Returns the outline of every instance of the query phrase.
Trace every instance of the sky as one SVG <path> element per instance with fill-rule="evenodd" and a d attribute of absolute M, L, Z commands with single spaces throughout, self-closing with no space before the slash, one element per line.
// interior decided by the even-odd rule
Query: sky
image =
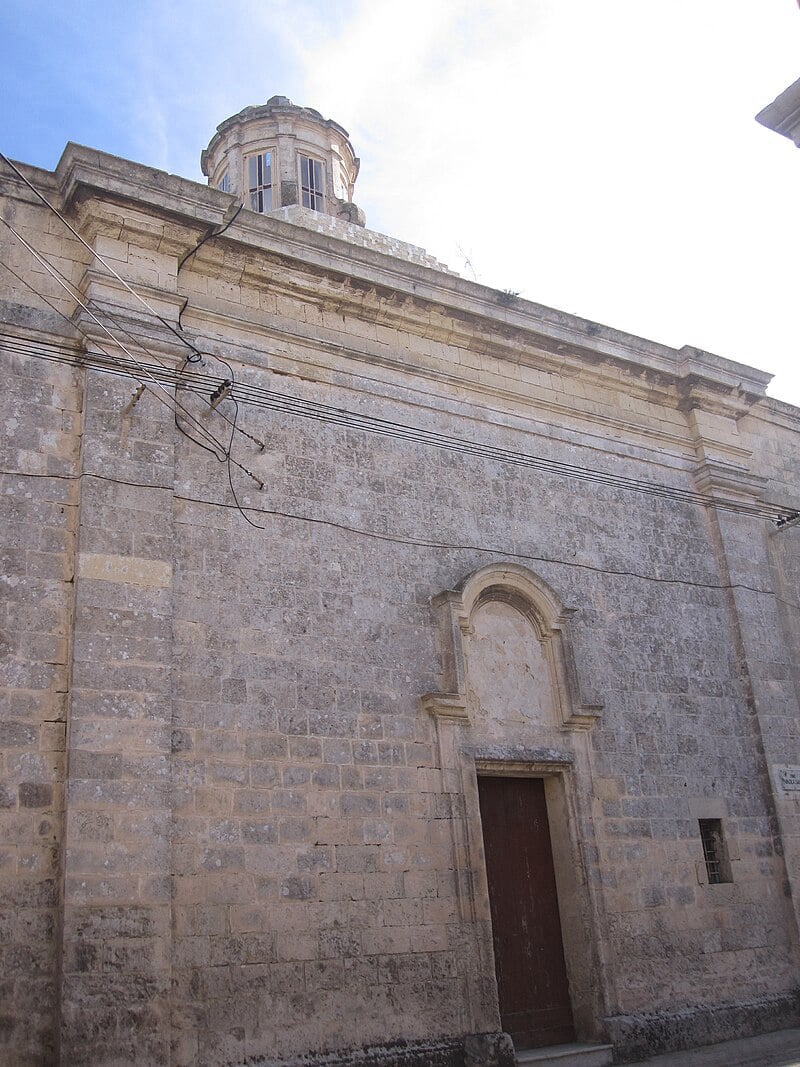
<path fill-rule="evenodd" d="M 51 0 L 5 0 L 0 7 L 0 152 L 51 170 L 69 140 L 202 181 L 198 157 L 220 121 L 245 107 L 282 94 L 335 120 L 347 129 L 363 164 L 354 195 L 371 228 L 421 246 L 466 278 L 672 346 L 692 345 L 773 373 L 770 395 L 800 405 L 795 261 L 800 247 L 800 152 L 790 141 L 756 124 L 753 116 L 800 76 L 800 9 L 796 0 L 328 0 L 144 0 L 56 3 Z"/>

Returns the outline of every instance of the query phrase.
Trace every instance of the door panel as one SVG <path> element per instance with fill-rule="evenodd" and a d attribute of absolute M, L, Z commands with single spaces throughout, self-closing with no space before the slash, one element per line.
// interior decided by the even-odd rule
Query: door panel
<path fill-rule="evenodd" d="M 574 1041 L 574 1030 L 564 958 L 555 879 L 543 780 L 505 777 L 480 777 L 478 781 L 491 911 L 500 1010 L 503 1029 L 511 1035 L 518 1049 Z"/>

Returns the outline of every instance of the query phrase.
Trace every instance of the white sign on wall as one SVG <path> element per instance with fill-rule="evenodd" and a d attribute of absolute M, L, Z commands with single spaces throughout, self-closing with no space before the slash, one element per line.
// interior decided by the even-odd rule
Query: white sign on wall
<path fill-rule="evenodd" d="M 800 792 L 800 767 L 796 766 L 788 766 L 779 769 L 778 774 L 779 781 L 781 786 L 785 792 Z"/>

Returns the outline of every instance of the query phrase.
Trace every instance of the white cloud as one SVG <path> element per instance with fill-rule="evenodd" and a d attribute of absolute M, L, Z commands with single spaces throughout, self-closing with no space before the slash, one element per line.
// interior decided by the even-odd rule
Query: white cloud
<path fill-rule="evenodd" d="M 800 168 L 800 154 L 788 141 L 756 125 L 753 115 L 799 75 L 800 14 L 793 0 L 384 0 L 233 0 L 221 8 L 217 0 L 142 0 L 137 6 L 109 0 L 99 20 L 93 0 L 76 0 L 67 18 L 55 0 L 44 0 L 33 30 L 23 0 L 9 0 L 0 17 L 0 48 L 13 90 L 6 101 L 6 147 L 21 158 L 51 166 L 68 138 L 199 179 L 199 155 L 219 121 L 278 92 L 318 109 L 348 127 L 364 164 L 356 195 L 372 227 L 421 245 L 469 277 L 468 256 L 480 281 L 676 346 L 689 343 L 777 372 L 775 392 L 800 403 L 800 375 L 794 319 L 796 255 L 800 226 L 794 207 Z"/>
<path fill-rule="evenodd" d="M 424 246 L 469 276 L 460 248 L 469 254 L 480 281 L 677 346 L 688 342 L 780 372 L 778 391 L 800 402 L 800 382 L 788 379 L 797 349 L 793 328 L 793 249 L 800 235 L 791 208 L 800 173 L 800 153 L 754 123 L 753 115 L 800 73 L 796 57 L 800 13 L 786 0 L 674 0 L 668 5 L 637 0 L 503 0 L 487 3 L 477 0 L 360 0 L 333 26 L 299 16 L 276 31 L 302 71 L 303 102 L 347 126 L 364 161 L 356 198 L 367 210 L 368 224 Z M 300 14 L 313 16 L 315 5 L 301 5 Z"/>

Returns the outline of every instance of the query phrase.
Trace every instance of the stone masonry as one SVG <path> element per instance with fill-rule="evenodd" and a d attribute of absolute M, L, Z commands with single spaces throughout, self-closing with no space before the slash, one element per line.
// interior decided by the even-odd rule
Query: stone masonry
<path fill-rule="evenodd" d="M 617 1060 L 797 1024 L 800 842 L 800 645 L 799 410 L 764 396 L 768 375 L 689 347 L 678 351 L 497 292 L 451 274 L 417 249 L 298 206 L 236 215 L 237 196 L 70 144 L 54 173 L 0 164 L 0 329 L 3 501 L 0 648 L 4 689 L 0 797 L 0 1064 L 13 1065 L 453 1064 L 515 1063 L 501 1020 L 477 785 L 479 774 L 543 778 L 576 1039 L 614 1044 Z M 699 822 L 723 828 L 727 880 L 710 882 Z M 76 288 L 70 294 L 21 243 L 20 236 Z M 62 213 L 87 248 L 22 180 L 26 179 Z"/>

